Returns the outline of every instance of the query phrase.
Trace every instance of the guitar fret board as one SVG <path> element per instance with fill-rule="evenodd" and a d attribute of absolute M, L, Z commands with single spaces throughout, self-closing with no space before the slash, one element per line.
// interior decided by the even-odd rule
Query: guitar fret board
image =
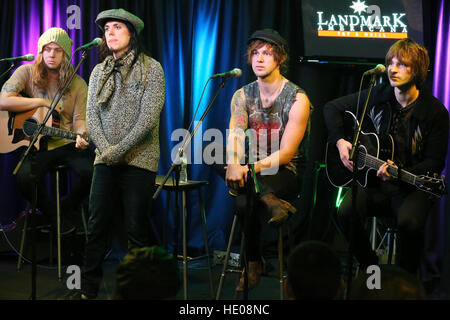
<path fill-rule="evenodd" d="M 78 135 L 79 135 L 83 138 L 88 142 L 90 142 L 90 138 L 88 135 L 78 134 L 74 132 L 69 131 L 57 128 L 46 126 L 45 125 L 42 129 L 41 134 L 45 135 L 54 136 L 60 137 L 72 140 L 76 140 L 77 136 Z M 32 122 L 25 121 L 23 127 L 24 133 L 30 136 L 36 131 L 38 126 L 36 123 Z"/>
<path fill-rule="evenodd" d="M 71 132 L 62 130 L 55 128 L 49 128 L 48 131 L 51 134 L 49 135 L 58 136 L 72 140 L 76 140 L 76 134 L 75 134 Z"/>
<path fill-rule="evenodd" d="M 359 156 L 362 160 L 365 156 L 365 164 L 370 167 L 374 169 L 378 169 L 385 161 L 379 159 L 364 152 L 359 152 Z M 414 185 L 415 184 L 416 176 L 406 171 L 402 171 L 400 176 L 400 180 Z M 398 178 L 398 168 L 394 166 L 390 165 L 389 166 L 389 171 L 394 178 Z"/>

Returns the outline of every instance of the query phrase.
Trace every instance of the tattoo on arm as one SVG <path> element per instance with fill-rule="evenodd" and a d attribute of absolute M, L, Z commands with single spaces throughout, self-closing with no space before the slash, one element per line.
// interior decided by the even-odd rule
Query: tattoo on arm
<path fill-rule="evenodd" d="M 248 115 L 245 109 L 244 105 L 244 101 L 243 94 L 242 90 L 238 90 L 233 96 L 231 104 L 231 123 L 230 127 L 234 128 L 238 128 L 244 130 L 247 128 L 248 122 Z"/>
<path fill-rule="evenodd" d="M 248 125 L 248 115 L 245 106 L 243 90 L 241 89 L 236 92 L 233 96 L 231 103 L 230 135 L 229 135 L 227 143 L 227 163 L 240 163 L 240 161 L 243 157 L 245 148 L 244 146 L 245 140 L 245 131 Z"/>
<path fill-rule="evenodd" d="M 17 92 L 18 94 L 19 89 L 17 85 L 15 84 L 7 83 L 3 86 L 2 91 L 3 92 L 11 93 L 13 92 Z"/>

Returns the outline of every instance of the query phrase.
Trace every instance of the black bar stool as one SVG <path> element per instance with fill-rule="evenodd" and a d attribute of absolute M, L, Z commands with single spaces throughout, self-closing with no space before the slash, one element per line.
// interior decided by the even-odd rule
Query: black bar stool
<path fill-rule="evenodd" d="M 220 278 L 219 283 L 218 289 L 216 295 L 216 300 L 219 300 L 222 292 L 223 284 L 226 274 L 236 272 L 240 275 L 243 270 L 228 268 L 228 264 L 230 257 L 231 247 L 233 239 L 238 218 L 237 212 L 235 212 L 233 220 L 224 261 Z M 278 274 L 279 284 L 279 294 L 280 300 L 284 300 L 284 283 L 287 277 L 284 270 L 284 262 L 285 258 L 284 253 L 284 248 L 283 231 L 284 223 L 278 227 L 278 235 L 277 246 L 278 256 L 279 270 Z M 242 256 L 244 241 L 244 233 L 241 233 L 241 246 L 239 258 L 239 265 L 242 265 Z M 287 223 L 287 233 L 290 240 L 290 246 L 292 246 L 291 231 L 289 227 L 289 223 Z M 293 206 L 298 208 L 298 202 L 299 198 L 289 201 Z M 289 221 L 288 219 L 285 223 Z M 229 194 L 233 195 L 232 193 Z"/>
<path fill-rule="evenodd" d="M 209 276 L 209 280 L 211 297 L 214 297 L 214 293 L 212 281 L 212 275 L 210 261 L 210 255 L 208 245 L 208 241 L 206 223 L 206 214 L 201 192 L 201 187 L 208 184 L 208 181 L 195 181 L 189 180 L 185 182 L 180 181 L 178 189 L 174 180 L 169 178 L 163 188 L 165 190 L 171 192 L 181 192 L 182 200 L 182 239 L 183 253 L 182 257 L 179 257 L 177 252 L 175 252 L 178 258 L 182 258 L 183 262 L 183 277 L 184 299 L 188 299 L 187 288 L 187 263 L 197 259 L 202 258 L 206 256 L 195 257 L 195 258 L 187 256 L 187 231 L 186 233 L 187 225 L 186 220 L 187 216 L 186 199 L 186 192 L 197 189 L 199 198 L 201 213 L 201 219 L 203 232 L 205 251 L 207 260 Z M 163 176 L 156 176 L 155 182 L 156 186 L 160 186 L 164 178 Z M 177 210 L 175 210 L 175 220 L 176 228 L 178 231 L 178 225 Z M 166 249 L 166 231 L 163 234 L 163 244 Z M 167 199 L 167 209 L 168 211 L 170 200 L 170 192 Z M 168 218 L 167 212 L 164 219 Z M 176 203 L 178 204 L 178 199 L 176 199 Z M 168 225 L 165 221 L 165 227 Z M 175 234 L 176 239 L 179 238 Z"/>
<path fill-rule="evenodd" d="M 62 263 L 61 254 L 62 250 L 61 241 L 61 218 L 60 193 L 61 195 L 60 181 L 61 173 L 66 173 L 68 168 L 66 165 L 60 165 L 54 168 L 56 180 L 56 221 L 57 243 L 57 258 L 58 280 L 62 280 L 62 274 L 61 267 Z M 23 253 L 25 245 L 26 238 L 26 234 L 28 227 L 28 214 L 26 214 L 22 233 L 19 256 L 18 259 L 17 268 L 18 272 L 21 268 Z M 52 229 L 50 226 L 49 239 L 49 263 L 52 264 L 53 262 L 53 234 Z M 85 235 L 87 238 L 87 227 L 83 204 L 81 206 L 82 220 L 85 231 Z"/>
<path fill-rule="evenodd" d="M 397 243 L 398 232 L 395 218 L 390 218 L 385 224 L 385 229 L 384 234 L 381 238 L 381 232 L 383 219 L 379 219 L 373 216 L 372 221 L 372 232 L 371 236 L 372 248 L 377 254 L 383 256 L 387 256 L 386 264 L 391 264 L 395 263 L 395 259 Z M 377 235 L 379 235 L 381 239 L 377 247 L 376 243 Z"/>

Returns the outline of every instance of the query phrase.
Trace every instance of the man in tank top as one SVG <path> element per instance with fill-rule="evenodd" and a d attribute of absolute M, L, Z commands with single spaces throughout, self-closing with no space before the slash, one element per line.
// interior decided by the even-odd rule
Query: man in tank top
<path fill-rule="evenodd" d="M 286 70 L 288 54 L 288 44 L 277 31 L 270 29 L 255 31 L 248 40 L 247 55 L 257 80 L 236 91 L 231 102 L 230 133 L 227 142 L 227 158 L 226 185 L 239 194 L 236 201 L 238 210 L 245 217 L 246 253 L 248 264 L 248 285 L 250 289 L 257 286 L 264 268 L 264 261 L 262 257 L 260 235 L 262 222 L 277 227 L 297 211 L 288 201 L 293 200 L 299 195 L 302 171 L 306 162 L 312 106 L 305 92 L 282 75 Z M 252 177 L 246 162 L 253 164 L 260 190 L 260 197 L 254 205 L 252 212 L 246 212 L 246 185 Z M 242 292 L 244 281 L 242 277 L 237 289 Z M 246 136 L 249 142 L 248 154 L 246 154 Z"/>

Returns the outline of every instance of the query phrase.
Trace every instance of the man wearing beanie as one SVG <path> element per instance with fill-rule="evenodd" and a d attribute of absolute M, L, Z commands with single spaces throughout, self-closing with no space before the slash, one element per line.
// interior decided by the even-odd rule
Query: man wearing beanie
<path fill-rule="evenodd" d="M 300 190 L 300 181 L 306 161 L 310 123 L 309 118 L 312 107 L 304 91 L 280 74 L 285 71 L 288 55 L 287 41 L 276 30 L 266 29 L 254 32 L 248 41 L 247 55 L 257 80 L 236 91 L 231 102 L 230 132 L 227 144 L 227 158 L 226 185 L 239 193 L 236 203 L 241 215 L 247 217 L 244 223 L 246 239 L 246 258 L 248 262 L 248 285 L 250 289 L 256 287 L 264 270 L 264 261 L 262 257 L 260 238 L 261 220 L 276 228 L 297 210 L 287 200 L 295 200 Z M 249 167 L 244 165 L 246 129 L 252 142 L 249 162 L 253 163 L 260 189 L 261 198 L 254 205 L 253 212 L 247 212 L 245 184 L 252 178 L 248 175 Z M 243 291 L 244 287 L 243 276 L 236 290 Z"/>
<path fill-rule="evenodd" d="M 91 299 L 97 297 L 103 273 L 102 264 L 106 253 L 109 247 L 108 236 L 115 215 L 122 213 L 128 239 L 128 249 L 150 246 L 156 243 L 148 220 L 151 212 L 151 197 L 153 193 L 160 152 L 159 145 L 159 127 L 160 115 L 165 99 L 165 80 L 163 70 L 159 62 L 141 52 L 138 43 L 138 35 L 144 27 L 142 20 L 136 16 L 122 9 L 113 9 L 99 13 L 95 21 L 103 33 L 103 47 L 99 50 L 106 58 L 94 68 L 90 76 L 87 107 L 87 126 L 92 139 L 96 147 L 95 153 L 94 172 L 90 197 L 90 216 L 88 224 L 88 237 L 85 249 L 85 258 L 82 270 L 81 295 L 76 292 L 70 298 Z"/>
<path fill-rule="evenodd" d="M 20 113 L 36 109 L 35 115 L 40 114 L 45 115 L 58 91 L 60 84 L 65 82 L 73 71 L 73 67 L 70 61 L 72 46 L 72 42 L 65 30 L 58 28 L 50 28 L 41 35 L 38 42 L 38 55 L 35 63 L 20 66 L 3 86 L 0 97 L 0 109 L 16 113 Z M 40 140 L 40 148 L 36 155 L 36 172 L 39 180 L 38 189 L 38 209 L 43 212 L 46 222 L 54 222 L 56 215 L 56 205 L 47 194 L 44 179 L 45 173 L 64 163 L 69 167 L 71 174 L 70 196 L 61 203 L 61 211 L 63 215 L 61 232 L 65 234 L 74 231 L 74 227 L 68 220 L 80 217 L 75 215 L 79 208 L 82 201 L 89 193 L 92 171 L 92 153 L 87 148 L 88 143 L 79 136 L 76 142 L 56 137 L 48 137 Z M 86 132 L 85 114 L 86 110 L 87 84 L 80 76 L 76 75 L 53 112 L 51 123 L 46 124 L 65 130 L 82 134 Z M 30 157 L 27 157 L 17 174 L 17 180 L 19 188 L 31 203 L 34 187 L 31 178 L 31 164 Z M 47 139 L 47 147 L 41 142 Z"/>

